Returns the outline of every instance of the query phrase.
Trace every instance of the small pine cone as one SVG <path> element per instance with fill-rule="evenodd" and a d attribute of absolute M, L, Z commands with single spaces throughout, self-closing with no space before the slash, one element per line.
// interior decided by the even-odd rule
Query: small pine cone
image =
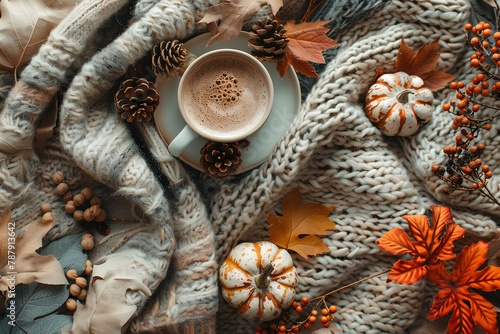
<path fill-rule="evenodd" d="M 134 77 L 123 81 L 115 95 L 115 106 L 117 111 L 121 114 L 121 118 L 126 120 L 129 122 L 135 121 L 139 122 L 143 121 L 150 121 L 159 103 L 159 96 L 153 83 L 143 78 Z"/>
<path fill-rule="evenodd" d="M 155 75 L 164 74 L 170 77 L 173 76 L 178 69 L 184 67 L 187 55 L 187 51 L 185 48 L 183 43 L 180 43 L 177 39 L 172 41 L 163 41 L 153 47 L 152 54 L 152 65 Z"/>
<path fill-rule="evenodd" d="M 209 141 L 205 145 L 201 150 L 201 157 L 200 162 L 205 172 L 210 175 L 217 178 L 222 178 L 233 175 L 241 164 L 242 163 L 240 146 L 238 142 L 228 143 L 220 143 Z"/>
<path fill-rule="evenodd" d="M 260 21 L 252 26 L 252 31 L 249 32 L 250 39 L 248 43 L 249 47 L 253 48 L 252 55 L 261 61 L 265 60 L 270 62 L 274 61 L 278 61 L 283 58 L 288 41 L 284 27 L 275 20 L 269 18 L 266 22 Z"/>

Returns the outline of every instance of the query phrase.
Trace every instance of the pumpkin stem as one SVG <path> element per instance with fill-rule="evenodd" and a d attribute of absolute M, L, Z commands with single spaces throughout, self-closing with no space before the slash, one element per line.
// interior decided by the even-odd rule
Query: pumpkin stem
<path fill-rule="evenodd" d="M 270 273 L 273 271 L 274 267 L 270 264 L 266 266 L 259 276 L 255 277 L 255 284 L 257 288 L 262 289 L 266 288 L 268 287 L 270 282 L 269 277 Z"/>
<path fill-rule="evenodd" d="M 408 96 L 409 94 L 413 94 L 413 91 L 409 90 L 404 90 L 396 96 L 398 102 L 403 103 L 407 103 L 408 101 Z"/>

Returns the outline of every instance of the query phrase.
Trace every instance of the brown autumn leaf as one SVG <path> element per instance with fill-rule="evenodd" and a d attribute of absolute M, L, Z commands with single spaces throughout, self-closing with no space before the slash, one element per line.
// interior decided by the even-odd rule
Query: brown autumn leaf
<path fill-rule="evenodd" d="M 327 230 L 332 230 L 336 225 L 327 217 L 334 208 L 333 205 L 328 206 L 320 204 L 310 203 L 302 203 L 299 190 L 297 188 L 284 197 L 282 205 L 283 212 L 283 216 L 277 218 L 273 213 L 269 213 L 267 218 L 270 225 L 269 230 L 270 237 L 268 241 L 286 249 L 295 251 L 301 256 L 305 258 L 323 253 L 330 252 L 329 248 L 325 245 L 319 236 L 325 236 Z"/>
<path fill-rule="evenodd" d="M 40 47 L 47 39 L 50 32 L 74 7 L 78 0 L 2 0 L 0 3 L 0 34 L 2 37 L 0 40 L 0 69 L 15 71 L 28 62 L 37 52 Z"/>
<path fill-rule="evenodd" d="M 10 285 L 9 279 L 14 278 L 15 284 L 28 284 L 35 282 L 52 285 L 68 284 L 63 269 L 57 259 L 52 255 L 43 256 L 35 252 L 42 247 L 42 239 L 45 235 L 52 227 L 54 223 L 44 223 L 40 220 L 32 223 L 26 228 L 20 236 L 16 237 L 16 229 L 15 222 L 11 220 L 11 213 L 10 209 L 6 209 L 2 214 L 0 221 L 0 291 L 5 294 Z"/>
<path fill-rule="evenodd" d="M 123 256 L 111 256 L 103 263 L 94 266 L 92 277 L 89 285 L 87 297 L 85 304 L 78 302 L 77 309 L 73 316 L 73 326 L 72 331 L 75 333 L 124 333 L 128 323 L 137 310 L 136 306 L 130 304 L 126 297 L 128 290 L 138 291 L 146 296 L 151 297 L 151 290 L 142 282 L 140 275 L 129 267 L 124 266 L 124 263 L 131 263 L 137 260 L 131 256 L 125 255 Z"/>
<path fill-rule="evenodd" d="M 330 29 L 323 26 L 330 21 L 303 22 L 296 25 L 293 20 L 286 23 L 284 27 L 289 41 L 285 50 L 284 57 L 277 64 L 277 69 L 281 77 L 285 75 L 290 64 L 295 71 L 303 74 L 309 77 L 319 77 L 313 67 L 309 62 L 324 64 L 325 62 L 322 52 L 338 45 L 335 41 L 329 38 L 326 34 Z"/>
<path fill-rule="evenodd" d="M 436 38 L 432 43 L 422 46 L 415 54 L 402 38 L 398 56 L 396 60 L 396 72 L 404 72 L 410 75 L 414 75 L 420 77 L 424 82 L 425 87 L 433 91 L 443 88 L 447 83 L 454 79 L 455 76 L 439 70 L 434 70 L 439 59 L 440 54 L 438 53 L 439 43 L 439 38 Z"/>
<path fill-rule="evenodd" d="M 252 16 L 258 12 L 260 8 L 268 4 L 271 6 L 272 14 L 276 15 L 277 11 L 283 6 L 283 0 L 223 0 L 222 2 L 216 5 L 212 6 L 199 23 L 208 23 L 209 29 L 214 35 L 208 42 L 207 45 L 211 45 L 218 40 L 229 40 L 231 37 L 238 36 L 241 31 L 244 20 Z"/>

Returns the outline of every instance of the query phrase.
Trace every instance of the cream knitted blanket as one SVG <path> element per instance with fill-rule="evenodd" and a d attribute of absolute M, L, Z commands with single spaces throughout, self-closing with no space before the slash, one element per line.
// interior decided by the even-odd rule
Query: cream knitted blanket
<path fill-rule="evenodd" d="M 205 27 L 196 24 L 216 0 L 139 0 L 133 7 L 125 0 L 81 0 L 75 9 L 57 26 L 14 85 L 11 74 L 2 72 L 0 127 L 0 211 L 10 206 L 20 231 L 39 217 L 39 205 L 44 202 L 53 203 L 56 223 L 45 239 L 45 244 L 83 229 L 64 212 L 64 204 L 54 191 L 50 176 L 58 170 L 63 172 L 71 189 L 90 184 L 100 193 L 116 217 L 130 217 L 128 222 L 110 222 L 110 236 L 96 236 L 96 247 L 89 254 L 100 277 L 89 287 L 88 296 L 116 287 L 124 277 L 131 282 L 125 300 L 135 308 L 126 324 L 120 322 L 121 314 L 108 313 L 106 322 L 79 309 L 74 313 L 72 330 L 76 333 L 179 333 L 252 333 L 255 325 L 244 320 L 218 295 L 217 269 L 231 249 L 240 242 L 266 240 L 268 227 L 267 212 L 280 212 L 282 196 L 298 186 L 305 201 L 335 204 L 331 217 L 337 226 L 323 240 L 330 250 L 329 254 L 306 259 L 293 255 L 299 277 L 298 294 L 315 297 L 345 284 L 391 267 L 395 260 L 377 248 L 376 240 L 393 227 L 406 227 L 402 215 L 423 213 L 433 203 L 451 206 L 457 223 L 467 229 L 486 234 L 495 230 L 500 208 L 474 193 L 458 193 L 448 196 L 441 191 L 444 185 L 430 170 L 431 164 L 444 162 L 443 147 L 454 141 L 450 115 L 441 111 L 441 104 L 454 97 L 455 92 L 446 88 L 436 92 L 432 120 L 412 137 L 395 139 L 383 136 L 368 120 L 363 109 L 364 97 L 376 74 L 376 69 L 393 72 L 401 38 L 414 49 L 439 37 L 440 52 L 439 69 L 455 74 L 464 82 L 474 77 L 468 63 L 470 50 L 465 48 L 463 27 L 469 18 L 469 4 L 466 0 L 362 1 L 326 1 L 316 18 L 334 20 L 334 38 L 341 46 L 331 52 L 318 80 L 302 80 L 304 98 L 299 112 L 271 155 L 262 165 L 243 175 L 217 182 L 186 166 L 171 156 L 152 122 L 129 126 L 117 115 L 113 105 L 113 95 L 125 71 L 161 40 L 183 39 L 204 31 Z M 337 306 L 336 323 L 344 333 L 401 333 L 422 316 L 430 305 L 425 283 L 406 286 L 386 282 L 384 275 L 329 296 L 329 302 Z M 33 141 L 39 118 L 55 94 L 62 94 L 57 126 L 43 153 L 34 150 Z M 498 123 L 482 139 L 490 144 L 482 159 L 490 166 L 497 166 L 499 144 Z M 302 1 L 284 1 L 292 17 L 303 10 Z M 115 19 L 120 11 L 133 11 L 127 27 Z M 489 187 L 500 198 L 499 178 L 493 177 Z M 106 309 L 113 310 L 122 299 L 108 299 Z"/>

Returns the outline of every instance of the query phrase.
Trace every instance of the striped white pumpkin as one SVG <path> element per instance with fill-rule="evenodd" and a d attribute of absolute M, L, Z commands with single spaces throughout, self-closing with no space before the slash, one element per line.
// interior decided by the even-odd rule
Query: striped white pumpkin
<path fill-rule="evenodd" d="M 366 95 L 365 112 L 368 117 L 382 133 L 388 136 L 409 136 L 417 132 L 422 124 L 430 121 L 432 111 L 433 95 L 432 91 L 424 87 L 424 82 L 419 76 L 411 76 L 404 72 L 381 75 L 374 84 L 369 89 Z"/>
<path fill-rule="evenodd" d="M 279 248 L 271 242 L 264 241 L 253 243 L 245 242 L 234 247 L 219 269 L 219 279 L 221 284 L 223 297 L 247 320 L 254 320 L 269 321 L 280 315 L 282 311 L 290 306 L 295 296 L 295 288 L 298 283 L 298 276 L 291 257 L 287 251 Z"/>

